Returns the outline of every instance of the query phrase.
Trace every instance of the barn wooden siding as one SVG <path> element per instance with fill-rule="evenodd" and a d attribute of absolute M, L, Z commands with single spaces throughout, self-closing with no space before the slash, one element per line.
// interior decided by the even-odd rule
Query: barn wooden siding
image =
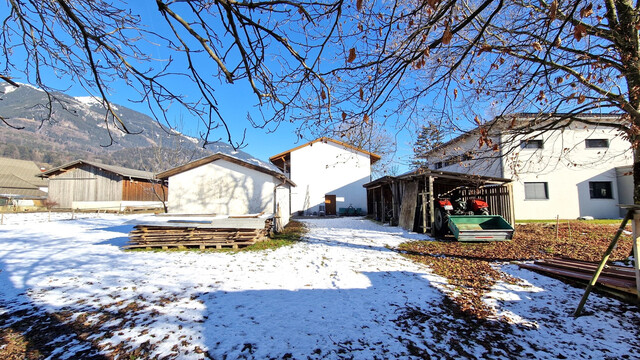
<path fill-rule="evenodd" d="M 125 179 L 122 183 L 122 201 L 166 201 L 168 196 L 168 188 L 166 185 L 156 184 L 145 181 L 131 180 Z"/>
<path fill-rule="evenodd" d="M 58 203 L 58 207 L 63 208 L 72 208 L 72 201 L 122 201 L 122 180 L 120 175 L 105 171 L 93 166 L 86 164 L 82 164 L 63 173 L 49 177 L 49 199 Z"/>

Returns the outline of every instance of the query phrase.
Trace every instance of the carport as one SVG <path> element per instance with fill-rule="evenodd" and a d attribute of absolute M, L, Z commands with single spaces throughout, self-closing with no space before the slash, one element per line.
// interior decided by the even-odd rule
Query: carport
<path fill-rule="evenodd" d="M 393 225 L 398 225 L 407 230 L 435 235 L 435 229 L 432 225 L 435 219 L 435 199 L 446 196 L 457 190 L 462 198 L 466 199 L 478 197 L 483 199 L 489 204 L 489 208 L 492 215 L 500 215 L 513 226 L 515 221 L 511 180 L 509 179 L 425 169 L 420 169 L 397 176 L 386 176 L 375 180 L 364 185 L 367 190 L 367 212 L 369 216 L 379 221 Z"/>

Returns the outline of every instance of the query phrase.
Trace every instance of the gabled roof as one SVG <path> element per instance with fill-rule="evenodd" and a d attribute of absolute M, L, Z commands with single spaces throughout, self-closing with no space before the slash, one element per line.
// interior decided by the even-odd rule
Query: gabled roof
<path fill-rule="evenodd" d="M 222 142 L 214 142 L 206 145 L 206 149 L 211 151 L 214 153 L 218 153 L 222 154 L 238 159 L 247 163 L 251 164 L 271 170 L 277 172 L 281 171 L 274 165 L 256 158 L 250 154 L 238 149 L 234 149 L 230 144 Z"/>
<path fill-rule="evenodd" d="M 16 176 L 30 184 L 39 187 L 47 187 L 47 181 L 39 177 L 41 173 L 40 168 L 32 161 L 0 157 L 0 174 L 7 174 Z"/>
<path fill-rule="evenodd" d="M 166 179 L 172 176 L 207 164 L 219 160 L 223 160 L 273 176 L 295 187 L 295 184 L 285 176 L 282 172 L 274 170 L 270 167 L 260 166 L 254 163 L 239 159 L 230 155 L 221 153 L 217 153 L 212 155 L 205 157 L 160 173 L 155 176 L 159 179 Z"/>
<path fill-rule="evenodd" d="M 315 143 L 320 142 L 326 143 L 331 142 L 346 148 L 354 150 L 370 156 L 371 165 L 378 161 L 381 157 L 378 155 L 356 147 L 348 144 L 344 142 L 333 139 L 326 137 L 322 137 L 314 140 L 291 149 L 273 156 L 268 159 L 274 164 L 279 159 L 288 156 L 292 152 L 307 146 L 311 146 Z"/>
<path fill-rule="evenodd" d="M 154 179 L 154 174 L 150 172 L 111 165 L 103 164 L 98 162 L 79 159 L 74 161 L 49 170 L 41 174 L 44 177 L 50 177 L 56 175 L 83 164 L 90 165 L 126 178 L 132 178 L 146 180 L 150 180 Z"/>
<path fill-rule="evenodd" d="M 0 174 L 0 196 L 4 197 L 27 198 L 33 199 L 34 198 L 46 198 L 48 193 L 39 190 L 38 186 L 32 184 L 14 175 L 8 174 Z"/>

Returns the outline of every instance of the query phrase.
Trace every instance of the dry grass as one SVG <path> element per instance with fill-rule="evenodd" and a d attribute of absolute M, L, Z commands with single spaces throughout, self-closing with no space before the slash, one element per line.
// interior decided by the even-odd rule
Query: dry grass
<path fill-rule="evenodd" d="M 429 265 L 435 273 L 448 279 L 449 283 L 456 289 L 456 296 L 451 298 L 463 315 L 480 319 L 488 317 L 491 313 L 482 300 L 486 292 L 499 280 L 511 282 L 516 280 L 490 266 L 493 262 L 519 260 L 533 260 L 554 257 L 565 257 L 588 261 L 599 261 L 619 226 L 611 224 L 598 224 L 578 222 L 560 224 L 556 239 L 556 225 L 539 223 L 517 224 L 514 239 L 509 242 L 475 243 L 464 243 L 452 241 L 415 241 L 402 244 L 400 248 L 408 257 L 415 261 Z M 623 260 L 627 258 L 632 248 L 631 236 L 623 234 L 616 249 L 611 256 L 610 260 Z"/>

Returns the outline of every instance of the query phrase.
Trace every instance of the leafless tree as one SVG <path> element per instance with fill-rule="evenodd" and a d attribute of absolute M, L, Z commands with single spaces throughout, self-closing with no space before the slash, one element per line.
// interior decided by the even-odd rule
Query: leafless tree
<path fill-rule="evenodd" d="M 620 115 L 616 121 L 600 124 L 618 129 L 635 151 L 634 180 L 640 185 L 638 134 L 640 123 L 640 60 L 638 30 L 640 26 L 639 3 L 627 0 L 592 1 L 492 0 L 430 0 L 426 1 L 387 1 L 384 5 L 360 2 L 350 27 L 342 26 L 341 43 L 347 55 L 346 65 L 321 74 L 332 87 L 333 95 L 342 100 L 333 104 L 336 108 L 348 103 L 359 105 L 355 109 L 364 121 L 376 114 L 386 120 L 395 115 L 405 124 L 415 118 L 436 117 L 447 132 L 460 133 L 468 122 L 481 128 L 486 140 L 496 122 L 485 120 L 490 113 L 511 123 L 507 115 L 524 111 L 538 113 L 537 117 L 527 125 L 513 123 L 513 131 L 521 134 L 541 130 L 555 130 L 570 126 L 583 114 L 598 113 L 616 113 Z M 636 201 L 640 200 L 640 187 L 636 186 Z M 349 118 L 359 115 L 347 112 Z M 496 144 L 484 143 L 490 147 Z"/>
<path fill-rule="evenodd" d="M 126 125 L 111 108 L 109 100 L 112 83 L 122 80 L 137 90 L 156 117 L 168 123 L 163 117 L 170 103 L 180 103 L 203 120 L 206 130 L 202 135 L 206 140 L 224 128 L 226 140 L 236 145 L 216 102 L 215 80 L 247 83 L 261 107 L 263 119 L 250 119 L 254 125 L 274 129 L 283 121 L 296 122 L 300 137 L 311 128 L 337 132 L 372 123 L 403 129 L 429 112 L 453 132 L 462 131 L 466 119 L 481 127 L 492 125 L 484 120 L 488 111 L 498 116 L 523 111 L 538 113 L 548 129 L 562 128 L 584 113 L 620 113 L 620 120 L 609 125 L 619 129 L 635 150 L 634 180 L 640 185 L 638 133 L 640 126 L 639 4 L 630 0 L 583 1 L 505 0 L 413 0 L 297 2 L 284 1 L 158 0 L 152 12 L 161 27 L 144 27 L 139 23 L 145 19 L 120 2 L 55 0 L 45 2 L 9 0 L 11 12 L 3 23 L 2 45 L 5 75 L 24 73 L 38 85 L 47 88 L 42 76 L 46 68 L 69 78 L 97 94 L 110 111 L 105 121 L 125 131 Z M 199 90 L 201 97 L 191 103 L 167 79 L 178 77 Z M 149 44 L 157 44 L 168 52 L 163 62 L 148 54 Z M 12 53 L 26 54 L 27 63 L 12 63 Z M 636 199 L 640 200 L 640 187 L 636 186 Z M 551 113 L 563 113 L 561 117 L 550 117 Z"/>
<path fill-rule="evenodd" d="M 226 118 L 220 113 L 215 91 L 217 82 L 245 82 L 266 114 L 261 126 L 282 121 L 306 93 L 308 85 L 319 94 L 328 92 L 327 86 L 316 70 L 327 42 L 333 35 L 343 2 L 289 1 L 256 1 L 246 2 L 207 0 L 156 0 L 153 8 L 144 8 L 149 4 L 139 4 L 134 11 L 123 1 L 68 0 L 42 1 L 9 0 L 10 14 L 3 20 L 1 42 L 4 80 L 14 84 L 9 75 L 22 74 L 30 82 L 45 90 L 49 98 L 49 113 L 43 120 L 50 118 L 56 90 L 49 82 L 51 74 L 72 81 L 100 99 L 106 110 L 105 123 L 113 130 L 129 133 L 129 124 L 119 116 L 111 100 L 115 85 L 125 84 L 138 92 L 137 101 L 145 102 L 154 116 L 171 129 L 172 125 L 166 114 L 172 104 L 180 104 L 204 123 L 202 137 L 205 141 L 216 138 L 221 130 L 226 141 L 238 147 L 243 141 L 232 137 Z M 187 87 L 195 88 L 200 96 L 190 101 L 184 92 Z M 6 125 L 11 125 L 9 120 L 1 118 Z M 159 50 L 162 58 L 154 56 Z M 153 26 L 143 21 L 154 22 Z"/>

